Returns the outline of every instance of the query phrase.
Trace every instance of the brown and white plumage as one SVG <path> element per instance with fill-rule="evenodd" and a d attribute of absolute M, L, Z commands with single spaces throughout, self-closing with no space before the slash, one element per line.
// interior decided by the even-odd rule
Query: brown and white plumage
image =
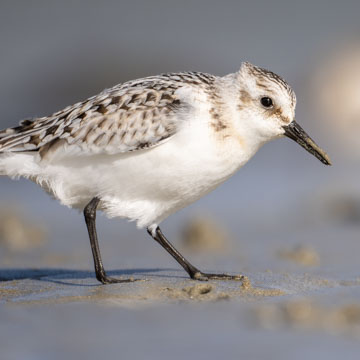
<path fill-rule="evenodd" d="M 157 145 L 171 136 L 176 132 L 178 119 L 175 114 L 192 105 L 179 99 L 175 92 L 184 85 L 205 87 L 214 81 L 215 77 L 207 74 L 189 72 L 176 74 L 165 74 L 124 83 L 105 90 L 97 95 L 68 107 L 50 116 L 31 120 L 25 120 L 17 127 L 4 130 L 0 133 L 0 152 L 10 152 L 39 151 L 41 158 L 49 157 L 56 150 L 65 146 L 78 147 L 81 151 L 91 154 L 97 154 L 102 153 L 113 154 L 147 148 Z"/>
<path fill-rule="evenodd" d="M 47 117 L 23 121 L 19 126 L 0 132 L 0 174 L 15 177 L 26 177 L 36 182 L 64 205 L 81 209 L 94 197 L 101 199 L 99 206 L 108 216 L 122 217 L 136 221 L 139 226 L 155 226 L 170 214 L 196 200 L 213 189 L 232 175 L 253 156 L 265 142 L 285 135 L 284 128 L 294 121 L 295 96 L 289 85 L 276 74 L 244 62 L 239 72 L 222 77 L 194 72 L 170 73 L 127 82 L 103 91 L 99 94 Z M 271 96 L 274 102 L 272 108 L 264 108 L 259 101 L 264 96 Z"/>
<path fill-rule="evenodd" d="M 47 117 L 23 121 L 20 126 L 0 131 L 0 174 L 15 177 L 25 177 L 37 183 L 46 191 L 64 205 L 83 210 L 89 234 L 97 279 L 103 283 L 128 282 L 133 280 L 112 279 L 107 276 L 102 264 L 97 238 L 95 219 L 96 209 L 101 209 L 110 217 L 120 217 L 135 221 L 139 227 L 147 227 L 149 233 L 176 259 L 192 278 L 197 280 L 218 279 L 242 280 L 241 276 L 203 273 L 187 261 L 167 240 L 157 225 L 171 214 L 202 197 L 230 177 L 251 158 L 262 145 L 271 140 L 286 135 L 294 140 L 326 164 L 330 164 L 329 158 L 308 136 L 294 120 L 296 99 L 294 93 L 288 84 L 276 74 L 244 62 L 238 72 L 222 77 L 201 73 L 189 72 L 165 74 L 131 81 L 106 90 L 97 95 Z"/>

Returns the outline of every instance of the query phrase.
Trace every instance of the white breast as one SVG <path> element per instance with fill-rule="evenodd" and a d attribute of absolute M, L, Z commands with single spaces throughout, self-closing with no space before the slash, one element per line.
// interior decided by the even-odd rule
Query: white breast
<path fill-rule="evenodd" d="M 209 104 L 199 99 L 198 106 L 191 112 L 180 130 L 166 142 L 156 147 L 115 155 L 68 156 L 51 163 L 39 163 L 35 154 L 8 154 L 1 157 L 0 166 L 8 176 L 25 176 L 38 183 L 48 192 L 63 204 L 75 208 L 82 209 L 95 195 L 101 198 L 100 208 L 110 217 L 122 217 L 136 221 L 139 227 L 157 224 L 172 213 L 205 195 L 228 178 L 249 159 L 250 154 L 236 138 L 226 137 L 215 131 L 211 124 L 212 119 L 209 113 Z"/>

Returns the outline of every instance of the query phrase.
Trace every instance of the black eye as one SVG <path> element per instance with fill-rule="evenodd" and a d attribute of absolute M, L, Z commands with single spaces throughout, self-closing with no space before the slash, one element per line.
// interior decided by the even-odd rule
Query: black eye
<path fill-rule="evenodd" d="M 273 102 L 271 98 L 267 97 L 262 97 L 260 101 L 261 101 L 261 103 L 265 108 L 269 108 L 273 106 Z"/>

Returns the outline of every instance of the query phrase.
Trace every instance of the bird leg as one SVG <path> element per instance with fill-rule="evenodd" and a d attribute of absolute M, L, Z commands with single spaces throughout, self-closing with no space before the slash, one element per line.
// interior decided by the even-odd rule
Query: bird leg
<path fill-rule="evenodd" d="M 101 199 L 95 197 L 85 206 L 84 211 L 85 220 L 87 227 L 88 231 L 90 240 L 94 263 L 96 276 L 97 280 L 104 284 L 133 282 L 136 279 L 117 279 L 110 277 L 108 277 L 104 269 L 101 257 L 98 241 L 96 229 L 96 210 L 99 203 Z"/>
<path fill-rule="evenodd" d="M 147 230 L 154 240 L 155 240 L 180 264 L 193 280 L 206 281 L 211 279 L 222 280 L 236 280 L 241 281 L 245 278 L 241 275 L 217 274 L 205 273 L 202 272 L 187 261 L 184 257 L 166 238 L 162 232 L 158 226 L 153 233 L 149 228 Z"/>

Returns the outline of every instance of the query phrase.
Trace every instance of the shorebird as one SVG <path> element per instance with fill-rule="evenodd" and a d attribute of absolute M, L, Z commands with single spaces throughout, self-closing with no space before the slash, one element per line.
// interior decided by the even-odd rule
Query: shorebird
<path fill-rule="evenodd" d="M 296 96 L 290 86 L 281 77 L 269 71 L 244 61 L 237 72 L 221 77 L 199 72 L 168 73 L 126 82 L 105 90 L 99 94 L 55 113 L 51 116 L 25 120 L 16 127 L 6 129 L 0 132 L 0 174 L 15 178 L 22 177 L 32 180 L 64 205 L 83 211 L 89 235 L 97 279 L 104 284 L 130 282 L 135 279 L 120 279 L 109 277 L 104 270 L 99 248 L 95 222 L 97 209 L 101 210 L 109 217 L 120 217 L 136 222 L 139 228 L 143 228 L 176 259 L 193 280 L 217 279 L 242 280 L 244 276 L 238 275 L 204 273 L 187 261 L 166 238 L 158 225 L 171 214 L 197 200 L 214 189 L 230 177 L 250 159 L 262 145 L 271 140 L 285 136 L 294 140 L 326 165 L 330 165 L 330 159 L 295 121 Z"/>

